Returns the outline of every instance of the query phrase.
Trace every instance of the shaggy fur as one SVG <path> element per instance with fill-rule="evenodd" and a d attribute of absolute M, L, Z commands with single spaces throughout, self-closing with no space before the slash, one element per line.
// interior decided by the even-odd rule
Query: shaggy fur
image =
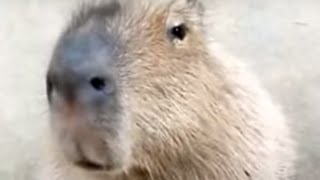
<path fill-rule="evenodd" d="M 145 1 L 124 1 L 111 3 L 103 3 L 93 6 L 86 5 L 75 17 L 64 34 L 88 31 L 94 32 L 97 23 L 103 24 L 105 28 L 105 33 L 117 39 L 117 54 L 118 60 L 115 64 L 123 109 L 126 114 L 126 125 L 130 127 L 127 141 L 131 144 L 127 150 L 130 156 L 121 170 L 110 172 L 100 172 L 94 173 L 76 167 L 64 157 L 59 142 L 55 142 L 55 131 L 51 131 L 45 136 L 43 154 L 34 166 L 35 171 L 31 179 L 48 180 L 114 180 L 121 179 L 136 180 L 215 180 L 288 180 L 293 173 L 293 163 L 295 159 L 295 143 L 292 142 L 288 126 L 281 112 L 257 81 L 238 60 L 233 59 L 224 54 L 210 42 L 210 34 L 204 26 L 203 8 L 200 3 L 194 0 L 177 0 L 173 2 L 152 3 Z M 169 38 L 167 32 L 177 22 L 184 22 L 189 29 L 186 39 L 182 41 L 174 41 Z"/>

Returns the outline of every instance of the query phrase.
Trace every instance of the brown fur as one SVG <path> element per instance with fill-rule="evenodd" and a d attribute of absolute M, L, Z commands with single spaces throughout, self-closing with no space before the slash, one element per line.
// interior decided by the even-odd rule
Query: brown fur
<path fill-rule="evenodd" d="M 143 1 L 120 2 L 120 9 L 107 14 L 109 5 L 101 5 L 97 8 L 85 7 L 81 14 L 76 17 L 66 32 L 76 33 L 80 31 L 88 31 L 102 18 L 106 24 L 106 32 L 118 39 L 120 49 L 119 60 L 116 64 L 119 74 L 118 79 L 122 93 L 121 101 L 128 116 L 127 123 L 130 128 L 130 135 L 127 140 L 130 145 L 130 158 L 122 170 L 114 172 L 93 173 L 75 167 L 66 160 L 62 154 L 60 147 L 55 143 L 50 133 L 46 136 L 43 155 L 36 166 L 35 179 L 44 180 L 93 180 L 97 179 L 110 180 L 124 179 L 133 180 L 243 180 L 288 180 L 293 173 L 293 163 L 295 159 L 294 147 L 286 120 L 268 95 L 240 62 L 224 54 L 210 43 L 208 29 L 203 25 L 203 21 L 202 7 L 197 1 L 177 0 L 175 3 L 166 2 L 154 4 Z M 191 30 L 184 41 L 170 42 L 166 34 L 167 30 L 177 20 L 183 20 Z"/>

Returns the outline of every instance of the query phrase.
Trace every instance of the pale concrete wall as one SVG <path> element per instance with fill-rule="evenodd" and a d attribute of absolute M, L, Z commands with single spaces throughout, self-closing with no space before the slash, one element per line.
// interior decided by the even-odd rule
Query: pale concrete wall
<path fill-rule="evenodd" d="M 311 180 L 316 180 L 320 175 L 317 171 L 320 166 L 320 118 L 320 96 L 318 92 L 320 88 L 320 71 L 319 67 L 320 47 L 320 0 L 215 0 L 211 1 L 205 0 L 210 3 L 213 17 L 213 30 L 214 40 L 225 47 L 232 54 L 246 60 L 279 102 L 284 106 L 285 111 L 290 118 L 296 133 L 296 137 L 300 143 L 301 162 L 297 165 L 299 172 L 296 179 Z M 28 150 L 23 145 L 28 143 L 35 136 L 39 133 L 46 122 L 47 111 L 44 87 L 44 75 L 54 41 L 68 17 L 69 10 L 74 8 L 73 3 L 78 0 L 0 0 L 0 119 L 0 179 L 8 179 L 13 168 L 15 162 L 24 151 L 32 151 L 32 144 Z"/>

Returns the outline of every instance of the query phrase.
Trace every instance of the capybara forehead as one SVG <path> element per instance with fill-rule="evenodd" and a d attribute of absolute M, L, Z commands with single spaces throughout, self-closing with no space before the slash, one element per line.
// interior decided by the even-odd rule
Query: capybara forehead
<path fill-rule="evenodd" d="M 189 60 L 194 60 L 198 56 L 205 57 L 198 49 L 202 49 L 202 38 L 198 30 L 196 23 L 197 18 L 192 18 L 198 14 L 194 11 L 194 4 L 188 4 L 191 0 L 166 0 L 158 2 L 150 0 L 109 0 L 104 2 L 83 4 L 81 8 L 77 10 L 75 15 L 67 30 L 62 36 L 61 40 L 65 39 L 68 35 L 79 36 L 90 34 L 96 35 L 112 46 L 109 52 L 117 67 L 127 70 L 128 65 L 139 63 L 139 68 L 135 68 L 136 72 L 140 68 L 147 67 L 149 68 L 156 64 L 157 69 L 164 69 L 173 68 L 173 63 L 179 61 L 170 61 L 166 62 L 166 60 L 179 59 L 183 59 L 183 63 L 180 67 L 185 66 Z M 182 43 L 184 44 L 176 48 L 174 42 L 170 39 L 169 35 L 171 28 L 181 23 L 186 24 L 188 29 L 192 29 L 186 39 Z M 197 46 L 193 47 L 195 43 Z"/>
<path fill-rule="evenodd" d="M 159 43 L 159 40 L 163 39 L 166 32 L 166 25 L 168 14 L 167 6 L 163 5 L 151 6 L 150 2 L 141 1 L 133 3 L 129 1 L 125 3 L 121 1 L 114 1 L 110 2 L 102 2 L 82 5 L 75 13 L 71 23 L 67 28 L 64 37 L 68 34 L 92 32 L 106 35 L 118 41 L 117 44 L 123 47 L 131 44 L 135 44 L 136 49 L 143 46 L 154 44 L 155 42 Z M 130 43 L 133 41 L 140 42 L 139 44 L 134 43 Z"/>
<path fill-rule="evenodd" d="M 76 30 L 85 26 L 87 26 L 93 21 L 99 21 L 105 25 L 107 29 L 112 29 L 118 32 L 123 29 L 135 27 L 136 30 L 140 25 L 146 27 L 148 22 L 149 18 L 161 13 L 155 13 L 161 11 L 162 18 L 166 18 L 166 6 L 162 3 L 156 6 L 151 6 L 152 4 L 148 1 L 137 1 L 133 2 L 129 1 L 124 2 L 124 0 L 108 0 L 110 1 L 105 1 L 93 3 L 86 3 L 82 4 L 80 8 L 75 11 L 73 17 L 72 22 L 68 28 L 69 31 Z M 161 24 L 160 20 L 158 23 Z"/>
<path fill-rule="evenodd" d="M 106 32 L 119 39 L 125 40 L 137 38 L 143 35 L 155 38 L 156 35 L 163 35 L 168 26 L 173 25 L 171 21 L 176 25 L 180 23 L 187 23 L 196 19 L 192 16 L 198 14 L 193 11 L 196 8 L 189 4 L 191 0 L 163 0 L 159 1 L 147 0 L 101 0 L 97 2 L 95 1 L 82 4 L 80 8 L 75 11 L 72 21 L 66 31 L 73 33 L 79 31 L 95 31 L 97 24 L 104 27 Z"/>
<path fill-rule="evenodd" d="M 168 21 L 171 10 L 170 11 L 171 3 L 158 2 L 158 3 L 147 1 L 135 1 L 135 2 L 122 0 L 120 1 L 112 1 L 96 3 L 90 3 L 82 5 L 82 7 L 75 12 L 72 22 L 67 28 L 66 33 L 62 36 L 66 36 L 69 34 L 79 34 L 91 32 L 106 36 L 105 38 L 111 37 L 117 42 L 113 42 L 121 49 L 120 55 L 125 52 L 121 50 L 128 49 L 131 53 L 137 51 L 137 49 L 141 50 L 148 47 L 148 49 L 164 45 L 169 41 L 166 34 L 168 29 Z"/>

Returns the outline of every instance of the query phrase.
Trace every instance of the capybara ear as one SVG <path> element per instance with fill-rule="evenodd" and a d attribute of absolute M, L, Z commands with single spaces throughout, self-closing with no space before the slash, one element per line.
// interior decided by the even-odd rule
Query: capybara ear
<path fill-rule="evenodd" d="M 202 13 L 203 15 L 205 9 L 203 4 L 201 0 L 174 0 L 174 5 L 175 3 L 176 7 L 181 7 L 190 9 L 195 11 L 197 14 L 202 16 Z"/>
<path fill-rule="evenodd" d="M 186 18 L 186 20 L 189 20 L 196 23 L 197 24 L 202 24 L 203 18 L 203 17 L 205 10 L 204 6 L 201 0 L 173 0 L 171 5 L 171 9 L 174 13 L 175 14 L 184 15 L 184 18 Z"/>
<path fill-rule="evenodd" d="M 199 0 L 185 0 L 189 6 L 190 7 L 196 10 L 198 14 L 202 16 L 203 12 L 204 14 L 205 9 L 203 3 Z"/>

